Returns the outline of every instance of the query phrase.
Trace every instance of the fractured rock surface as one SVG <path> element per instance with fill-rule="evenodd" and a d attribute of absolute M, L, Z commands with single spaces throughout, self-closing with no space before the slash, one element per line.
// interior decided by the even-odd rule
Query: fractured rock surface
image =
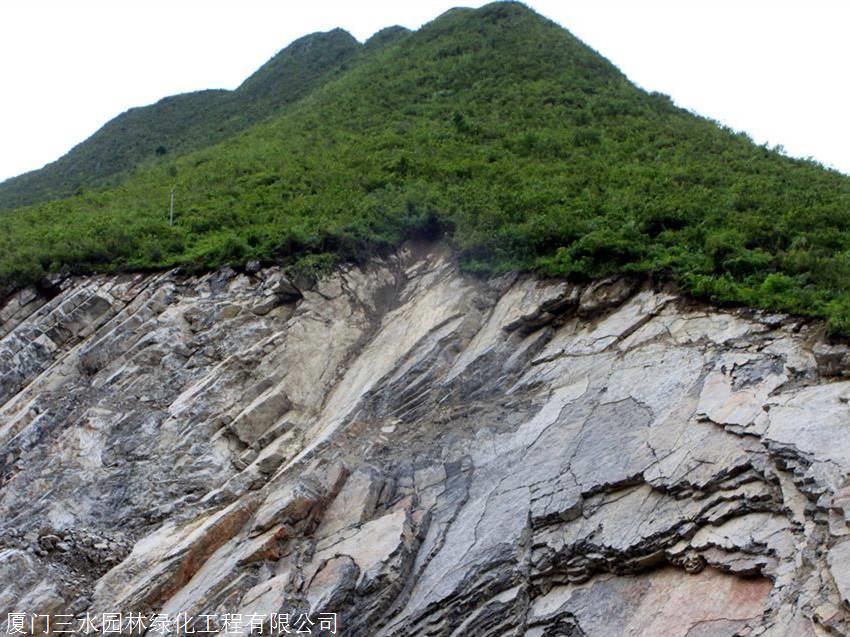
<path fill-rule="evenodd" d="M 339 612 L 339 635 L 465 635 L 709 637 L 751 635 L 800 637 L 850 634 L 850 381 L 842 381 L 841 356 L 818 339 L 817 326 L 776 315 L 698 307 L 662 290 L 614 279 L 587 287 L 520 276 L 484 280 L 460 274 L 443 245 L 410 245 L 388 257 L 345 269 L 300 291 L 274 267 L 242 274 L 226 269 L 194 279 L 173 273 L 66 279 L 49 293 L 23 289 L 0 305 L 0 613 L 148 612 L 201 614 Z"/>

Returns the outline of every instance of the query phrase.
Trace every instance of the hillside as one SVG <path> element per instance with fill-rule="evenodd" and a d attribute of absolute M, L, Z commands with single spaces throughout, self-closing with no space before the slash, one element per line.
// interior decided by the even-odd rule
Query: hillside
<path fill-rule="evenodd" d="M 477 10 L 453 9 L 414 33 L 390 26 L 361 45 L 339 30 L 297 41 L 233 92 L 176 97 L 138 113 L 139 154 L 120 155 L 127 168 L 99 182 L 95 163 L 79 164 L 85 181 L 78 195 L 0 212 L 0 634 L 56 634 L 72 623 L 79 633 L 174 636 L 307 634 L 324 637 L 819 637 L 850 634 L 850 342 L 831 341 L 822 321 L 733 303 L 826 317 L 833 332 L 850 336 L 850 194 L 848 177 L 774 152 L 632 85 L 613 65 L 561 28 L 517 3 L 496 3 Z M 211 112 L 248 93 L 237 129 L 216 141 Z M 329 45 L 317 56 L 317 41 L 354 50 L 338 65 Z M 104 137 L 82 143 L 94 161 Z"/>
<path fill-rule="evenodd" d="M 119 181 L 129 171 L 145 162 L 181 154 L 214 144 L 270 116 L 288 104 L 296 101 L 338 73 L 361 50 L 361 45 L 343 29 L 336 29 L 326 33 L 316 33 L 300 38 L 277 54 L 235 90 L 207 90 L 167 97 L 152 105 L 132 109 L 114 118 L 87 140 L 56 161 L 40 169 L 0 183 L 0 210 L 62 197 Z"/>
<path fill-rule="evenodd" d="M 0 216 L 0 285 L 19 285 L 65 267 L 77 272 L 167 268 L 179 264 L 195 270 L 258 259 L 320 269 L 339 259 L 357 259 L 413 236 L 443 234 L 455 246 L 466 269 L 490 272 L 526 269 L 584 280 L 616 273 L 634 273 L 674 279 L 686 292 L 718 301 L 740 303 L 826 317 L 835 333 L 850 333 L 850 178 L 809 162 L 791 159 L 673 105 L 667 97 L 638 90 L 611 64 L 564 29 L 516 3 L 495 3 L 477 10 L 459 9 L 446 13 L 408 37 L 392 41 L 309 91 L 279 114 L 213 146 L 176 157 L 178 145 L 159 163 L 147 164 L 113 188 L 19 209 Z M 172 187 L 176 193 L 176 224 L 168 226 L 167 201 Z"/>

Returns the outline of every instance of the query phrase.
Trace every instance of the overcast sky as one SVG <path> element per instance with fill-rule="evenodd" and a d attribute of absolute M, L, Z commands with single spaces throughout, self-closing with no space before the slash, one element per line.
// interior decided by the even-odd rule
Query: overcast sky
<path fill-rule="evenodd" d="M 205 88 L 233 88 L 281 48 L 300 35 L 341 26 L 362 41 L 384 26 L 399 24 L 415 29 L 454 5 L 479 6 L 486 3 L 445 0 L 378 1 L 186 0 L 1 0 L 0 11 L 0 180 L 38 167 L 62 155 L 110 119 L 130 107 L 152 103 L 167 95 Z M 565 27 L 609 59 L 643 88 L 669 94 L 677 104 L 749 133 L 758 143 L 781 144 L 792 156 L 811 156 L 850 175 L 850 84 L 846 76 L 850 56 L 850 1 L 837 0 L 533 0 L 526 3 Z"/>

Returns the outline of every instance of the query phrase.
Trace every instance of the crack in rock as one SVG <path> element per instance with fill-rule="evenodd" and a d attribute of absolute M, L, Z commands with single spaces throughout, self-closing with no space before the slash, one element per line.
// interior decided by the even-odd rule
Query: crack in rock
<path fill-rule="evenodd" d="M 819 342 L 816 325 L 770 315 L 702 306 L 634 279 L 609 279 L 583 287 L 519 274 L 488 280 L 459 273 L 452 251 L 443 244 L 408 243 L 395 253 L 294 286 L 276 266 L 240 274 L 227 268 L 195 278 L 180 274 L 64 277 L 48 288 L 20 290 L 0 301 L 0 618 L 21 609 L 38 614 L 124 612 L 336 613 L 346 636 L 465 635 L 708 637 L 733 635 L 807 637 L 850 634 L 850 388 L 847 350 Z"/>

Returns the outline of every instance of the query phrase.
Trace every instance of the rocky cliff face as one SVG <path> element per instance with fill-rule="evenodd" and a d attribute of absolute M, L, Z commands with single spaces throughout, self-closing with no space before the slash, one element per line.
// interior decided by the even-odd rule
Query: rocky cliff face
<path fill-rule="evenodd" d="M 412 244 L 389 258 L 346 269 L 300 292 L 275 269 L 188 278 L 173 274 L 67 279 L 46 295 L 27 289 L 4 301 L 0 320 L 0 613 L 146 612 L 199 614 L 339 612 L 339 635 L 417 635 L 636 636 L 691 637 L 762 635 L 799 637 L 849 634 L 850 558 L 846 505 L 850 502 L 850 382 L 840 380 L 842 350 L 819 344 L 814 327 L 781 316 L 716 310 L 686 303 L 671 293 L 616 280 L 584 288 L 522 276 L 483 280 L 459 274 L 447 249 Z"/>

